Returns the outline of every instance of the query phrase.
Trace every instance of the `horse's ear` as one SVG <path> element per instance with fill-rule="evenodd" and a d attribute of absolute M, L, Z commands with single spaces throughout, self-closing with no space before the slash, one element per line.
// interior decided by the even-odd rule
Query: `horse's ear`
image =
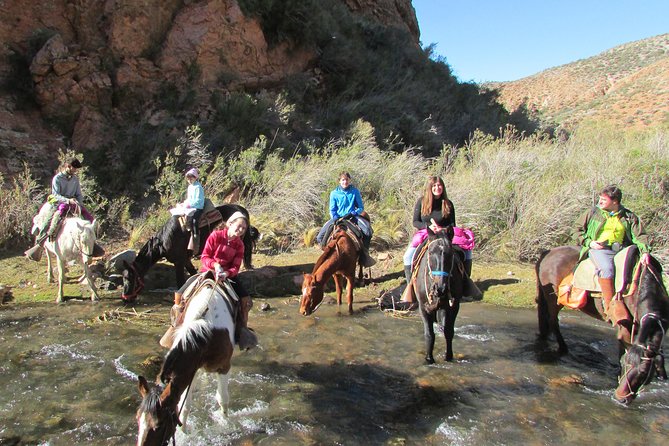
<path fill-rule="evenodd" d="M 142 399 L 145 395 L 149 393 L 149 386 L 147 380 L 142 376 L 138 376 L 138 388 L 139 392 L 142 397 Z"/>
<path fill-rule="evenodd" d="M 450 243 L 453 239 L 454 235 L 454 230 L 453 226 L 448 226 L 446 231 L 446 235 Z"/>

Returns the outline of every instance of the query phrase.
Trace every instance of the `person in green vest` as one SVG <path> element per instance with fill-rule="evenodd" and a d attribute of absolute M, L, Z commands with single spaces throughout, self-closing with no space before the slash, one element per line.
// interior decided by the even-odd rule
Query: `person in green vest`
<path fill-rule="evenodd" d="M 597 268 L 598 281 L 601 289 L 604 309 L 607 317 L 614 326 L 620 321 L 630 318 L 624 303 L 617 299 L 613 299 L 615 292 L 614 280 L 615 276 L 614 265 L 614 257 L 621 249 L 633 244 L 637 246 L 641 254 L 641 260 L 642 264 L 648 264 L 650 249 L 648 237 L 638 216 L 621 204 L 622 198 L 622 192 L 616 185 L 609 185 L 600 190 L 598 205 L 583 213 L 578 221 L 575 236 L 581 246 L 579 261 L 589 256 Z"/>

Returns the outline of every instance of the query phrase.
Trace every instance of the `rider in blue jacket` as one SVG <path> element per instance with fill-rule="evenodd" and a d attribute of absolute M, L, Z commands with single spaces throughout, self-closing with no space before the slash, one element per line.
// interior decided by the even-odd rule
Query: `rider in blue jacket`
<path fill-rule="evenodd" d="M 329 234 L 335 221 L 343 217 L 351 217 L 351 219 L 360 229 L 363 234 L 363 248 L 360 255 L 361 264 L 366 267 L 372 266 L 375 262 L 368 254 L 368 249 L 372 234 L 372 228 L 368 221 L 364 218 L 359 218 L 364 209 L 363 202 L 359 190 L 351 184 L 351 177 L 348 172 L 344 171 L 339 174 L 339 184 L 330 194 L 329 203 L 329 207 L 331 219 L 322 227 L 317 236 L 317 241 L 321 246 L 328 240 L 324 240 L 326 234 Z"/>

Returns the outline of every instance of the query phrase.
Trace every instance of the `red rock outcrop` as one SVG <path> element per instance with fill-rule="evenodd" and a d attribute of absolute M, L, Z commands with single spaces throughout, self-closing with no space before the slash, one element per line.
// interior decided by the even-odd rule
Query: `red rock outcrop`
<path fill-rule="evenodd" d="M 48 135 L 42 144 L 53 164 L 54 152 L 64 143 L 44 122 L 56 123 L 69 139 L 68 145 L 77 151 L 96 150 L 111 142 L 109 129 L 120 114 L 118 110 L 141 107 L 147 122 L 156 125 L 167 116 L 151 103 L 166 85 L 182 86 L 189 82 L 198 97 L 205 98 L 222 83 L 233 89 L 255 89 L 278 85 L 288 76 L 306 71 L 316 55 L 312 48 L 290 47 L 286 44 L 268 45 L 258 19 L 244 16 L 236 0 L 147 0 L 140 2 L 120 0 L 38 0 L 27 7 L 22 0 L 5 0 L 0 4 L 0 80 L 10 91 L 0 91 L 1 109 L 0 135 L 11 135 L 13 127 L 26 128 L 27 136 L 39 134 L 38 140 Z M 340 0 L 352 11 L 389 25 L 407 28 L 417 43 L 419 34 L 416 17 L 410 0 Z M 17 81 L 17 55 L 24 57 L 31 77 L 38 108 L 29 113 L 20 110 L 20 99 L 11 90 L 11 83 Z M 0 143 L 6 152 L 18 154 L 17 159 L 24 159 L 19 143 L 5 137 Z M 20 169 L 21 163 L 0 162 L 0 172 L 12 174 Z"/>

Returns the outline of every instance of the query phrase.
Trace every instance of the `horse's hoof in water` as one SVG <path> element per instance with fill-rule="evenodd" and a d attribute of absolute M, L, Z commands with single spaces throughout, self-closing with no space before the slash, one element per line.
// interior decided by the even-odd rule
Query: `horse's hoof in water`
<path fill-rule="evenodd" d="M 453 360 L 453 355 L 451 354 L 444 354 L 443 359 L 448 362 L 452 362 Z"/>
<path fill-rule="evenodd" d="M 435 361 L 433 357 L 432 356 L 428 356 L 426 357 L 425 358 L 426 364 L 431 365 L 431 364 L 435 364 Z"/>

